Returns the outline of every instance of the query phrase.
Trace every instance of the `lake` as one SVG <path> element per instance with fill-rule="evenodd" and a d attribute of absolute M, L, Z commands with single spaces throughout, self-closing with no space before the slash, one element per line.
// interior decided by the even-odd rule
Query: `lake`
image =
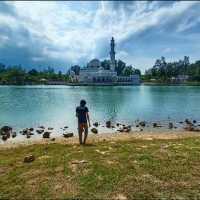
<path fill-rule="evenodd" d="M 132 124 L 135 120 L 158 121 L 172 120 L 177 121 L 183 120 L 186 118 L 200 120 L 200 87 L 196 86 L 145 86 L 98 86 L 94 87 L 90 86 L 74 87 L 76 86 L 0 86 L 0 126 L 9 125 L 18 130 L 27 127 L 37 127 L 42 125 L 58 129 L 65 126 L 69 126 L 69 130 L 76 130 L 76 126 L 77 120 L 75 116 L 75 109 L 81 99 L 86 99 L 90 114 L 92 123 L 96 121 L 103 122 L 107 120 L 111 120 L 115 122 L 123 122 Z"/>

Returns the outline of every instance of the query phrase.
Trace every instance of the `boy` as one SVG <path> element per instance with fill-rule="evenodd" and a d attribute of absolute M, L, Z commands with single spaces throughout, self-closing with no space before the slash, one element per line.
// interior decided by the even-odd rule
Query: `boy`
<path fill-rule="evenodd" d="M 79 142 L 81 144 L 85 144 L 86 142 L 87 137 L 88 133 L 88 124 L 90 128 L 90 126 L 89 111 L 87 107 L 86 106 L 86 102 L 85 100 L 81 100 L 80 103 L 80 107 L 79 105 L 76 109 L 76 116 L 78 119 L 78 126 Z M 82 142 L 82 134 L 84 130 L 84 139 Z"/>

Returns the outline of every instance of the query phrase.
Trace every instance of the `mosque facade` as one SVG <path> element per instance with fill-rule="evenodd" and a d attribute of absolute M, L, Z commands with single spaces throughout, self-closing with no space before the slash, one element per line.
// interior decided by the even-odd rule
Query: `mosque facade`
<path fill-rule="evenodd" d="M 91 60 L 87 65 L 88 66 L 80 70 L 79 75 L 75 77 L 73 77 L 74 74 L 71 74 L 72 79 L 74 79 L 75 78 L 76 82 L 80 83 L 81 84 L 95 85 L 114 84 L 120 85 L 121 84 L 132 85 L 136 85 L 140 84 L 140 79 L 139 75 L 122 76 L 118 76 L 116 71 L 115 70 L 116 65 L 115 54 L 115 42 L 113 37 L 112 37 L 110 45 L 110 69 L 104 69 L 101 65 L 101 64 L 100 60 L 96 59 Z"/>

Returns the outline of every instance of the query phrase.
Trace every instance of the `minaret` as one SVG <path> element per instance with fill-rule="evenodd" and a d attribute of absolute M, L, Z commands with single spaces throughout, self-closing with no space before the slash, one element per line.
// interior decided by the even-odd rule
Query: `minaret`
<path fill-rule="evenodd" d="M 111 64 L 110 69 L 113 71 L 115 71 L 115 49 L 114 51 L 115 46 L 115 42 L 113 37 L 112 37 L 111 42 L 110 46 L 111 44 L 110 58 Z"/>

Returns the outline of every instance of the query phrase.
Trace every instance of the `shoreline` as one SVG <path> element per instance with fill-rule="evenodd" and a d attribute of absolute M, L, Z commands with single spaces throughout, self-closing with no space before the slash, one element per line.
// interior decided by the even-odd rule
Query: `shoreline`
<path fill-rule="evenodd" d="M 200 136 L 199 132 L 192 131 L 176 130 L 167 131 L 161 130 L 163 131 L 145 131 L 141 132 L 137 131 L 132 131 L 128 133 L 124 132 L 118 133 L 107 133 L 95 134 L 89 133 L 88 138 L 86 146 L 92 144 L 97 144 L 103 142 L 115 142 L 119 141 L 140 140 L 170 140 L 187 138 L 200 137 Z M 16 141 L 9 141 L 0 144 L 0 150 L 5 149 L 24 147 L 32 145 L 36 145 L 41 144 L 43 145 L 55 143 L 55 144 L 72 145 L 79 145 L 78 138 L 77 134 L 74 136 L 69 138 L 57 137 L 52 142 L 52 138 L 44 139 L 45 138 L 32 140 Z"/>
<path fill-rule="evenodd" d="M 143 81 L 138 84 L 132 83 L 121 82 L 119 83 L 69 83 L 69 82 L 58 84 L 55 83 L 51 84 L 50 83 L 44 84 L 39 83 L 29 84 L 31 83 L 23 84 L 1 84 L 0 82 L 0 86 L 200 86 L 200 82 L 195 82 L 177 83 L 164 83 L 147 82 Z"/>

